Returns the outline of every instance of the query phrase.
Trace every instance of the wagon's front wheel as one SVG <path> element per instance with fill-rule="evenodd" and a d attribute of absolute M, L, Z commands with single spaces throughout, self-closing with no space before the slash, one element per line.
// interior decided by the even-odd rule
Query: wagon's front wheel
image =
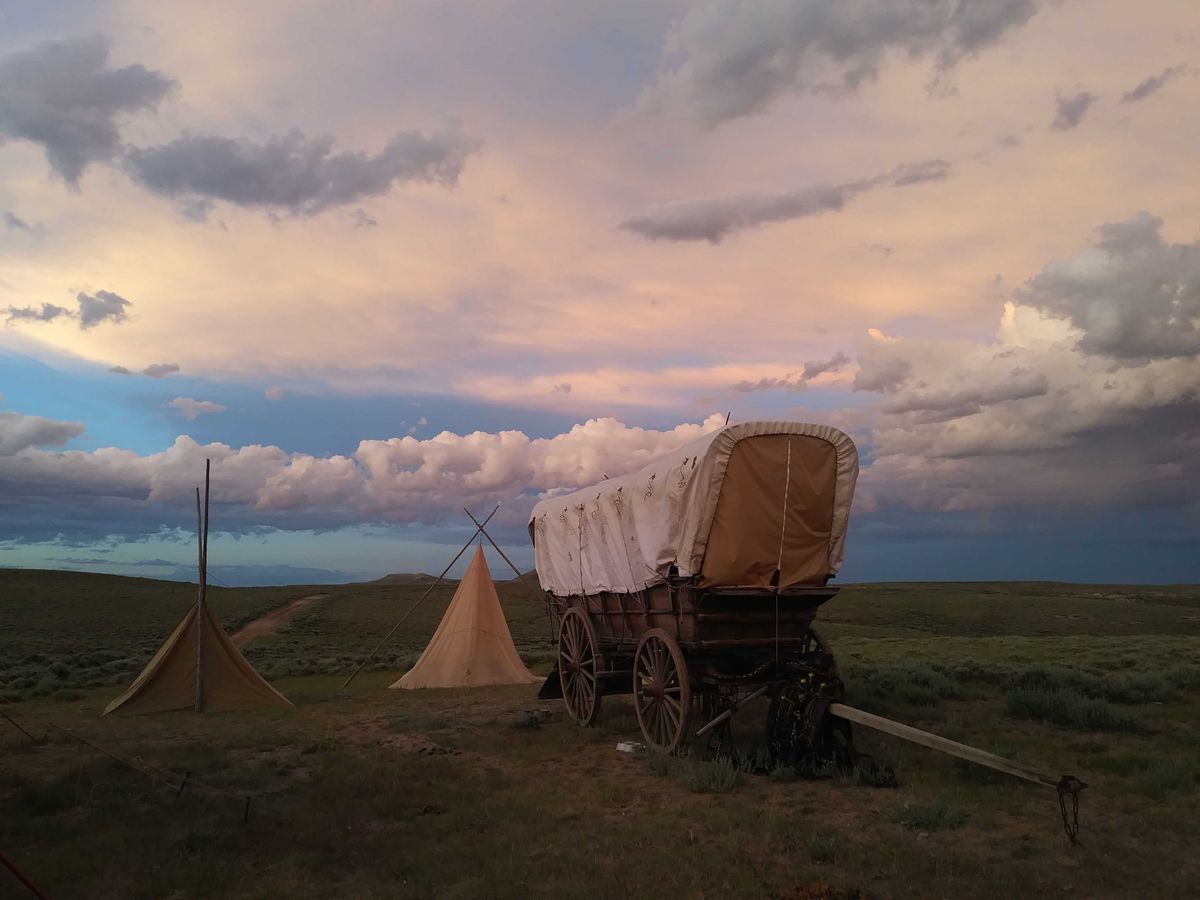
<path fill-rule="evenodd" d="M 646 632 L 639 641 L 635 652 L 633 682 L 635 709 L 643 737 L 653 749 L 666 753 L 674 753 L 685 740 L 691 703 L 691 687 L 685 660 L 677 642 L 664 630 L 655 628 Z"/>
<path fill-rule="evenodd" d="M 559 632 L 558 667 L 563 699 L 569 716 L 582 726 L 590 726 L 596 719 L 600 706 L 600 697 L 598 673 L 602 670 L 602 658 L 598 652 L 595 632 L 587 615 L 577 607 L 572 607 L 564 614 Z"/>

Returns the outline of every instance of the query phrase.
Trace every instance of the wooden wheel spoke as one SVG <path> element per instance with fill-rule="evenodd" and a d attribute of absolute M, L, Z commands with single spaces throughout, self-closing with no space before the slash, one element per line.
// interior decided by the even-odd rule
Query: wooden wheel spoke
<path fill-rule="evenodd" d="M 682 716 L 682 707 L 678 700 L 672 698 L 668 695 L 664 695 L 664 706 L 665 708 L 674 710 L 674 718 L 678 721 Z"/>

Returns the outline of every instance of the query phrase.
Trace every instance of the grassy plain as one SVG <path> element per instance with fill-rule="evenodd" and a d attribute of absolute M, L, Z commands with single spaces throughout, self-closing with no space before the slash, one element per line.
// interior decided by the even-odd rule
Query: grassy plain
<path fill-rule="evenodd" d="M 1200 588 L 1027 584 L 908 584 L 848 586 L 818 617 L 841 665 L 852 704 L 1085 781 L 1080 848 L 1067 846 L 1053 793 L 859 730 L 858 743 L 900 773 L 898 790 L 871 789 L 845 777 L 803 782 L 782 771 L 751 775 L 726 761 L 645 757 L 614 752 L 615 742 L 638 734 L 626 697 L 607 697 L 600 727 L 582 731 L 560 720 L 557 703 L 539 703 L 527 687 L 413 693 L 385 690 L 428 640 L 453 589 L 439 589 L 348 691 L 339 688 L 345 674 L 425 587 L 405 584 L 214 590 L 212 602 L 230 631 L 294 597 L 327 593 L 275 634 L 252 642 L 246 656 L 297 704 L 290 711 L 100 719 L 102 707 L 132 678 L 192 600 L 194 587 L 134 579 L 0 569 L 0 708 L 40 739 L 35 743 L 0 720 L 0 849 L 54 897 L 276 896 L 601 897 L 636 896 L 903 897 L 1200 896 L 1195 807 L 1200 787 Z M 500 588 L 517 645 L 536 670 L 546 670 L 551 644 L 542 607 L 515 583 Z M 62 727 L 124 757 L 192 775 L 181 795 L 64 734 Z M 749 749 L 758 736 L 763 709 L 740 715 L 737 739 Z M 17 884 L 0 871 L 0 897 L 19 896 Z"/>

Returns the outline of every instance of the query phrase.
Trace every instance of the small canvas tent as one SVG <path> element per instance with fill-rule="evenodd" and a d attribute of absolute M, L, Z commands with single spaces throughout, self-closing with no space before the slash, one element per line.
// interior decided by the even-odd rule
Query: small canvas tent
<path fill-rule="evenodd" d="M 208 605 L 197 602 L 191 608 L 127 691 L 108 705 L 105 714 L 117 711 L 134 714 L 189 710 L 206 711 L 221 711 L 292 705 L 286 698 L 267 683 L 244 658 L 225 632 Z"/>
<path fill-rule="evenodd" d="M 390 687 L 409 689 L 440 687 L 460 687 L 536 683 L 542 680 L 525 669 L 514 644 L 480 544 L 431 641 L 413 668 Z"/>
<path fill-rule="evenodd" d="M 197 513 L 199 552 L 199 587 L 197 600 L 126 692 L 111 702 L 104 711 L 104 715 L 117 711 L 134 714 L 155 713 L 190 709 L 196 711 L 221 711 L 292 705 L 286 698 L 267 683 L 245 659 L 226 633 L 206 602 L 209 466 L 206 461 L 204 511 L 201 519 L 199 492 L 197 488 Z"/>

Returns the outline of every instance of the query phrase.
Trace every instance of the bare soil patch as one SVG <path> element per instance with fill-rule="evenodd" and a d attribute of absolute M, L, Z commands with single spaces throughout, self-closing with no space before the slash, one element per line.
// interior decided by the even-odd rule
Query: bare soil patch
<path fill-rule="evenodd" d="M 280 607 L 253 621 L 230 637 L 235 646 L 242 647 L 256 638 L 275 633 L 281 626 L 300 612 L 317 601 L 327 598 L 330 594 L 316 594 L 298 598 Z"/>

